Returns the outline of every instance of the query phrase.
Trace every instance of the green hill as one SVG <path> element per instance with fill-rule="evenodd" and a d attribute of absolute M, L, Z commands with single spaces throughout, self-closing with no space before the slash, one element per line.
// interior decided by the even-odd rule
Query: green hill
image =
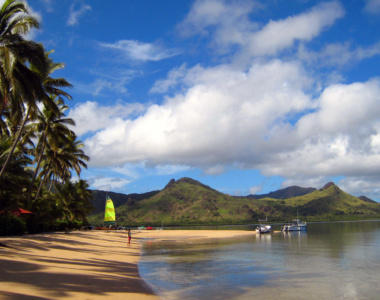
<path fill-rule="evenodd" d="M 319 190 L 315 190 L 304 195 L 285 199 L 276 199 L 267 197 L 262 199 L 255 199 L 251 197 L 235 197 L 224 194 L 210 187 L 190 178 L 183 178 L 176 181 L 172 179 L 163 190 L 145 194 L 132 200 L 116 206 L 117 224 L 129 226 L 159 226 L 163 223 L 167 225 L 235 224 L 244 224 L 257 223 L 258 219 L 267 216 L 270 222 L 279 221 L 287 221 L 295 217 L 298 212 L 302 219 L 308 221 L 376 218 L 380 218 L 380 203 L 363 200 L 348 194 L 331 182 Z M 91 224 L 102 224 L 103 212 L 88 217 Z"/>
<path fill-rule="evenodd" d="M 144 199 L 149 198 L 158 193 L 160 191 L 154 191 L 146 193 L 140 194 L 132 193 L 134 194 L 125 194 L 110 192 L 95 190 L 92 191 L 92 204 L 94 208 L 91 214 L 96 214 L 104 212 L 105 206 L 105 201 L 108 195 L 112 200 L 115 207 L 118 207 L 125 204 L 128 205 L 133 205 L 134 202 L 143 200 Z"/>
<path fill-rule="evenodd" d="M 315 188 L 304 188 L 297 186 L 292 186 L 290 187 L 289 187 L 265 194 L 259 195 L 248 195 L 247 197 L 258 199 L 266 198 L 283 199 L 305 195 L 310 193 L 316 190 Z"/>

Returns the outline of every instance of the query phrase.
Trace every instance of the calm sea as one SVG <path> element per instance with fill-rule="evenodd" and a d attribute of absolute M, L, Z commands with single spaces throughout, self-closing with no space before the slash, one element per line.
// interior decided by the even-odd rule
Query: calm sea
<path fill-rule="evenodd" d="M 380 221 L 309 223 L 307 232 L 275 233 L 242 238 L 207 240 L 197 243 L 178 241 L 145 241 L 143 255 L 139 265 L 139 270 L 141 275 L 163 299 L 330 299 L 380 299 Z M 255 227 L 232 227 L 232 229 L 242 229 L 253 230 Z"/>

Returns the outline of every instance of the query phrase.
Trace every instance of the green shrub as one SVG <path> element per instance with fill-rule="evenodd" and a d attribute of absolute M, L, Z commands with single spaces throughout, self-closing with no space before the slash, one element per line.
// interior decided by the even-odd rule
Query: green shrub
<path fill-rule="evenodd" d="M 53 229 L 55 231 L 61 231 L 76 230 L 81 229 L 83 225 L 83 222 L 74 220 L 57 220 L 54 222 Z"/>
<path fill-rule="evenodd" d="M 24 234 L 26 230 L 26 226 L 25 222 L 21 218 L 15 217 L 11 215 L 0 215 L 0 236 L 20 235 Z"/>

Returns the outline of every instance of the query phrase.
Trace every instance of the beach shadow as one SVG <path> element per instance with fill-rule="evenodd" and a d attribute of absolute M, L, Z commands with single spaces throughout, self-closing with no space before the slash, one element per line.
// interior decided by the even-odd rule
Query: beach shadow
<path fill-rule="evenodd" d="M 147 293 L 146 285 L 138 276 L 137 268 L 135 264 L 113 262 L 102 260 L 58 260 L 50 259 L 49 262 L 59 265 L 59 271 L 55 273 L 50 270 L 45 272 L 46 268 L 38 264 L 23 262 L 12 261 L 0 259 L 0 291 L 1 285 L 14 282 L 32 286 L 43 291 L 52 298 L 65 297 L 78 293 L 84 293 L 98 295 L 105 295 L 109 293 L 141 293 L 153 295 L 152 291 Z M 65 274 L 65 269 L 69 270 L 75 265 L 81 265 L 86 268 L 91 267 L 91 272 L 77 273 L 69 273 Z M 4 295 L 9 299 L 21 299 L 19 294 L 7 293 Z"/>
<path fill-rule="evenodd" d="M 77 232 L 75 241 L 66 235 L 59 234 L 44 236 L 34 236 L 29 238 L 11 239 L 5 242 L 11 247 L 0 249 L 0 299 L 54 299 L 62 297 L 74 297 L 79 293 L 86 293 L 89 299 L 93 296 L 103 296 L 112 293 L 140 293 L 146 295 L 155 295 L 140 277 L 136 263 L 120 262 L 112 259 L 113 255 L 139 256 L 138 252 L 129 251 L 124 236 L 114 236 L 91 234 L 84 234 L 79 241 Z M 11 283 L 20 283 L 24 286 L 29 286 L 33 289 L 41 291 L 46 298 L 33 297 L 23 294 L 19 291 L 6 292 L 1 287 L 6 287 Z M 50 250 L 66 251 L 65 257 L 60 257 L 59 254 L 51 256 L 47 255 Z M 104 246 L 104 241 L 109 239 L 113 247 Z M 102 241 L 103 246 L 97 246 L 96 240 Z M 28 259 L 28 261 L 17 261 L 20 257 Z M 54 269 L 49 268 L 54 265 Z"/>
<path fill-rule="evenodd" d="M 50 300 L 50 298 L 41 297 L 33 296 L 17 293 L 4 292 L 0 291 L 0 298 L 5 300 L 8 299 L 28 300 L 44 300 L 42 299 Z"/>
<path fill-rule="evenodd" d="M 9 239 L 5 238 L 3 239 L 7 242 L 2 244 L 21 252 L 30 252 L 30 250 L 50 251 L 52 249 L 66 250 L 78 252 L 91 252 L 91 253 L 104 251 L 93 249 L 94 241 L 98 240 L 102 242 L 106 242 L 108 241 L 113 243 L 118 242 L 120 247 L 124 247 L 126 243 L 126 237 L 119 235 L 111 235 L 108 237 L 101 233 L 97 235 L 97 232 L 93 232 L 91 235 L 79 232 L 73 232 L 73 234 L 69 236 L 63 233 L 52 233 L 37 235 L 30 235 L 22 236 L 16 239 L 14 238 Z M 73 250 L 73 246 L 84 246 L 81 248 L 76 248 Z M 79 236 L 80 240 L 77 240 Z"/>

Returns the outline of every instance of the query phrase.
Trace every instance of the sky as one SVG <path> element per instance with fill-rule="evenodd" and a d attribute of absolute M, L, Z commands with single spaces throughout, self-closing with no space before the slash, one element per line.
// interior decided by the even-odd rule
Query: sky
<path fill-rule="evenodd" d="M 162 189 L 173 178 L 190 177 L 229 195 L 261 194 L 294 185 L 319 188 L 332 181 L 345 191 L 356 196 L 364 195 L 380 202 L 380 0 L 333 1 L 283 0 L 194 0 L 120 0 L 114 1 L 92 0 L 28 0 L 30 12 L 39 19 L 42 27 L 29 33 L 28 37 L 44 44 L 46 50 L 56 50 L 51 56 L 56 62 L 64 62 L 66 67 L 52 75 L 66 78 L 74 87 L 68 91 L 73 97 L 67 115 L 76 121 L 75 130 L 91 160 L 80 175 L 90 183 L 90 188 L 123 193 L 141 193 Z"/>

